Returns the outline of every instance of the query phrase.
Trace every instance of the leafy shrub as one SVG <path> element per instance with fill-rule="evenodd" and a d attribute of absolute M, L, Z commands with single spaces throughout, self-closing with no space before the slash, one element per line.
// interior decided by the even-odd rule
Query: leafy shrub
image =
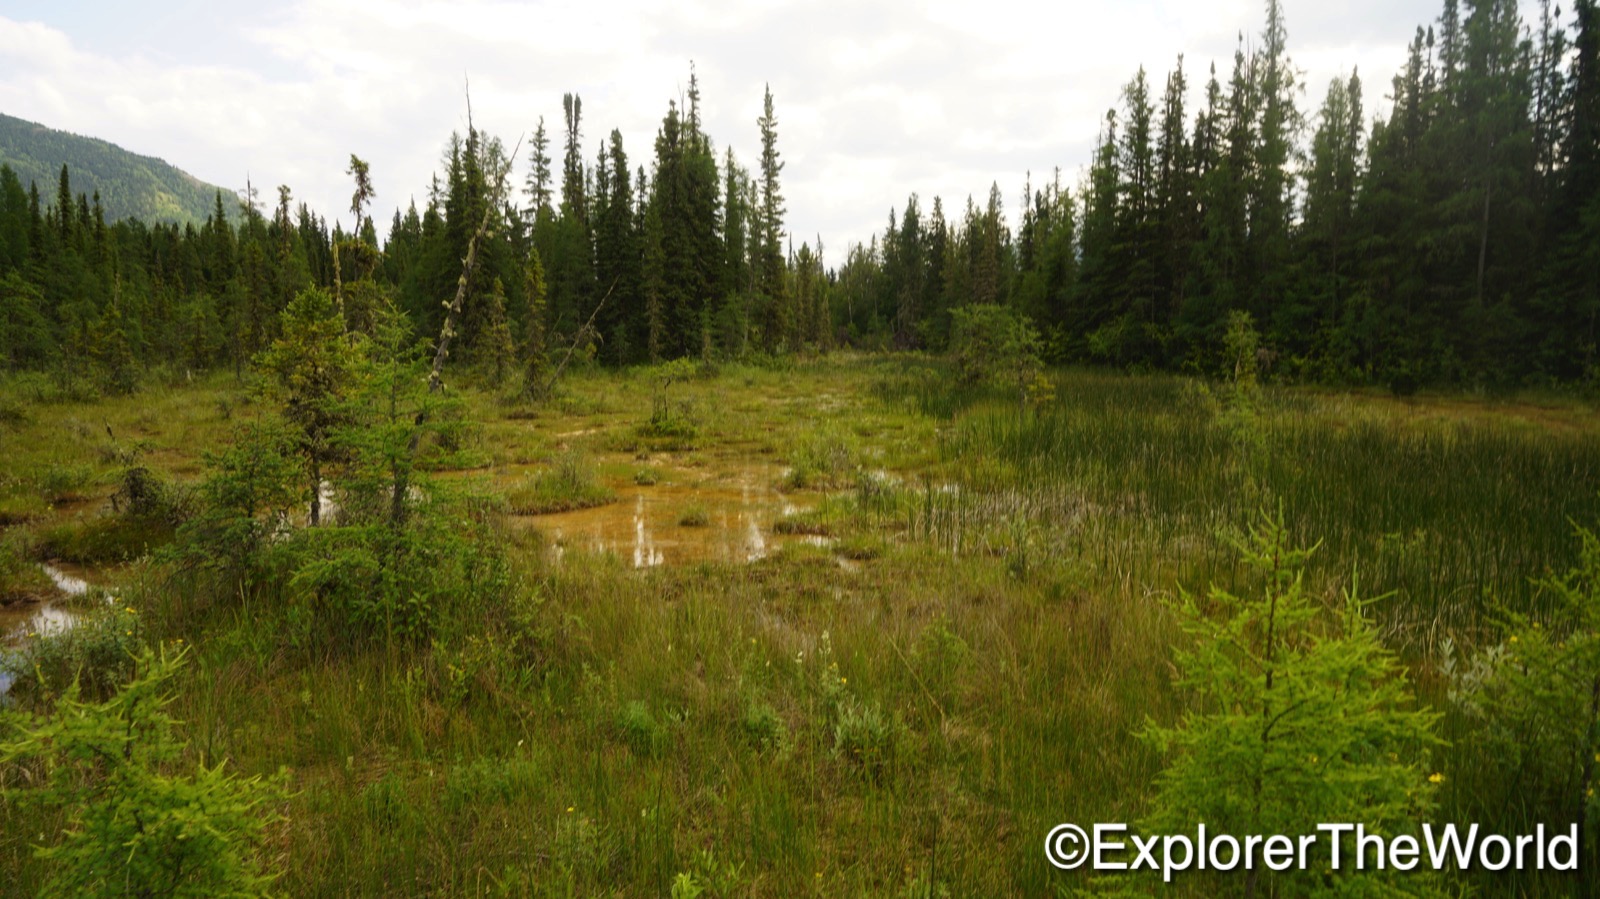
<path fill-rule="evenodd" d="M 780 715 L 770 704 L 757 700 L 750 700 L 745 704 L 740 721 L 742 733 L 751 746 L 759 750 L 781 753 L 786 752 L 790 744 L 788 729 Z"/>
<path fill-rule="evenodd" d="M 1017 391 L 1020 403 L 1027 404 L 1030 386 L 1037 390 L 1036 379 L 1043 366 L 1039 355 L 1042 345 L 1038 332 L 1027 319 L 1002 306 L 990 304 L 980 304 L 952 310 L 951 348 L 961 381 L 969 386 L 989 382 L 1000 382 Z"/>
<path fill-rule="evenodd" d="M 88 696 L 101 698 L 110 696 L 133 676 L 135 661 L 144 644 L 141 616 L 126 604 L 110 604 L 103 608 L 83 613 L 70 625 L 34 635 L 13 655 L 6 657 L 4 666 L 15 675 L 13 691 L 18 694 L 51 694 L 66 690 L 74 684 Z"/>
<path fill-rule="evenodd" d="M 679 359 L 660 365 L 651 372 L 652 392 L 652 409 L 650 419 L 636 429 L 636 435 L 658 449 L 692 449 L 699 432 L 699 426 L 692 412 L 692 403 L 685 400 L 675 400 L 671 386 L 693 379 L 696 374 L 695 364 L 686 359 Z"/>
<path fill-rule="evenodd" d="M 463 529 L 461 520 L 445 510 L 417 509 L 400 528 L 386 524 L 309 528 L 299 531 L 277 551 L 277 562 L 283 569 L 289 600 L 318 629 L 306 638 L 352 643 L 383 637 L 387 641 L 424 641 L 433 634 L 447 613 L 465 614 L 484 609 L 502 598 L 510 580 L 503 553 L 477 523 Z"/>
<path fill-rule="evenodd" d="M 899 726 L 875 703 L 865 704 L 851 698 L 840 704 L 834 729 L 834 751 L 836 756 L 847 762 L 862 775 L 873 780 L 879 780 L 893 765 L 898 747 Z"/>
<path fill-rule="evenodd" d="M 227 450 L 204 456 L 210 472 L 200 487 L 196 513 L 179 531 L 176 558 L 184 565 L 209 569 L 240 578 L 260 567 L 271 537 L 286 530 L 291 513 L 303 500 L 305 489 L 299 466 L 294 462 L 294 439 L 281 425 L 252 424 L 235 430 Z"/>
<path fill-rule="evenodd" d="M 1362 823 L 1369 831 L 1391 835 L 1422 821 L 1430 810 L 1433 787 L 1427 766 L 1437 714 L 1417 708 L 1399 663 L 1380 643 L 1366 612 L 1367 603 L 1352 591 L 1331 611 L 1304 591 L 1302 571 L 1312 551 L 1291 547 L 1281 515 L 1265 517 L 1238 546 L 1243 559 L 1264 581 L 1258 594 L 1240 597 L 1215 586 L 1203 600 L 1185 592 L 1174 605 L 1189 643 L 1177 652 L 1178 686 L 1191 696 L 1191 709 L 1171 727 L 1150 723 L 1140 737 L 1168 759 L 1157 779 L 1151 814 L 1142 826 L 1145 833 L 1174 833 L 1201 820 L 1221 833 L 1312 833 L 1320 822 Z M 1424 891 L 1430 882 L 1421 875 L 1347 869 L 1335 872 L 1293 870 L 1263 875 L 1266 894 L 1301 895 L 1379 894 L 1384 882 Z"/>
<path fill-rule="evenodd" d="M 1588 863 L 1600 848 L 1595 829 L 1600 820 L 1600 697 L 1600 535 L 1576 526 L 1580 546 L 1578 565 L 1563 575 L 1547 577 L 1540 584 L 1555 606 L 1547 621 L 1506 612 L 1500 642 L 1459 665 L 1450 653 L 1445 670 L 1452 680 L 1451 697 L 1476 725 L 1464 744 L 1481 762 L 1464 766 L 1463 777 L 1479 777 L 1473 767 L 1493 774 L 1465 791 L 1479 815 L 1510 814 L 1516 817 L 1504 826 L 1521 828 L 1578 821 L 1584 842 L 1579 855 Z"/>
<path fill-rule="evenodd" d="M 194 505 L 192 494 L 143 466 L 133 465 L 125 470 L 118 488 L 111 498 L 113 509 L 117 514 L 132 518 L 164 523 L 173 528 L 179 527 L 192 513 Z"/>

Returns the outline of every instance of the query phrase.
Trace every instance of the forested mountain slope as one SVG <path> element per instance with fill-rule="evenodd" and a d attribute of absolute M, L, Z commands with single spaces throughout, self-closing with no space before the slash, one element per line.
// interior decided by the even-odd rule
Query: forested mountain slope
<path fill-rule="evenodd" d="M 107 221 L 136 217 L 144 221 L 202 224 L 213 208 L 218 189 L 231 199 L 233 192 L 202 181 L 160 159 L 139 155 L 103 140 L 72 134 L 0 113 L 0 163 L 8 164 L 17 174 L 25 189 L 33 181 L 44 196 L 53 196 L 63 163 L 70 169 L 74 190 L 92 195 L 98 191 Z"/>

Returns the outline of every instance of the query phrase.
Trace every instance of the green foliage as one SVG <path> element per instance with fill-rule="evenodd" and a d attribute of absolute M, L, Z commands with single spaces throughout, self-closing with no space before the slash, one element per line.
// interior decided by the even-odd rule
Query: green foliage
<path fill-rule="evenodd" d="M 0 114 L 0 160 L 16 171 L 23 185 L 35 183 L 46 189 L 54 185 L 62 164 L 70 166 L 78 188 L 106 199 L 105 215 L 112 220 L 135 217 L 147 222 L 167 222 L 202 225 L 212 209 L 217 190 L 231 196 L 231 191 L 206 184 L 159 159 L 135 154 L 105 141 L 60 131 L 10 116 Z"/>
<path fill-rule="evenodd" d="M 36 546 L 27 533 L 20 529 L 8 529 L 0 533 L 0 605 L 33 599 L 48 595 L 52 589 L 50 580 L 33 560 Z"/>
<path fill-rule="evenodd" d="M 1578 821 L 1584 841 L 1582 865 L 1592 865 L 1600 852 L 1600 802 L 1596 796 L 1600 781 L 1600 537 L 1586 528 L 1575 527 L 1580 547 L 1578 564 L 1567 573 L 1542 579 L 1541 585 L 1552 601 L 1550 614 L 1538 617 L 1506 611 L 1501 642 L 1467 660 L 1458 659 L 1452 650 L 1446 657 L 1445 672 L 1452 680 L 1452 698 L 1476 726 L 1468 737 L 1469 748 L 1495 776 L 1484 780 L 1465 769 L 1460 776 L 1473 778 L 1475 789 L 1465 793 L 1480 814 L 1509 809 L 1520 827 Z"/>
<path fill-rule="evenodd" d="M 346 336 L 344 322 L 329 293 L 318 289 L 307 289 L 296 295 L 282 315 L 282 335 L 257 361 L 272 376 L 275 395 L 282 405 L 286 421 L 296 428 L 296 442 L 304 464 L 311 501 L 311 524 L 320 524 L 322 484 L 327 467 L 345 456 L 336 439 L 337 431 L 351 421 L 345 402 L 355 386 L 355 370 L 360 361 L 355 344 Z"/>
<path fill-rule="evenodd" d="M 866 703 L 850 698 L 840 704 L 833 730 L 833 749 L 836 756 L 847 763 L 865 778 L 876 781 L 887 777 L 895 764 L 899 747 L 901 726 L 876 703 Z"/>
<path fill-rule="evenodd" d="M 591 461 L 577 450 L 567 450 L 557 457 L 551 466 L 507 489 L 506 498 L 509 510 L 518 515 L 538 515 L 593 507 L 613 502 L 616 497 L 615 492 L 600 482 Z"/>
<path fill-rule="evenodd" d="M 259 422 L 235 428 L 226 449 L 204 456 L 210 472 L 199 487 L 199 507 L 195 516 L 180 529 L 176 551 L 178 559 L 185 564 L 226 573 L 240 580 L 259 568 L 270 539 L 287 527 L 293 510 L 302 502 L 307 492 L 299 466 L 294 462 L 295 438 L 285 427 L 269 422 Z"/>
<path fill-rule="evenodd" d="M 35 478 L 40 494 L 47 502 L 52 504 L 82 498 L 84 489 L 90 484 L 93 474 L 87 466 L 52 463 Z"/>
<path fill-rule="evenodd" d="M 1259 594 L 1240 598 L 1216 586 L 1203 598 L 1183 591 L 1173 607 L 1190 642 L 1176 652 L 1178 686 L 1189 697 L 1188 711 L 1172 727 L 1149 722 L 1141 737 L 1167 759 L 1142 828 L 1148 833 L 1178 833 L 1200 821 L 1221 834 L 1311 834 L 1323 822 L 1362 822 L 1370 832 L 1391 836 L 1415 830 L 1433 808 L 1427 753 L 1442 742 L 1433 734 L 1438 714 L 1416 708 L 1399 663 L 1380 643 L 1366 613 L 1367 604 L 1352 588 L 1338 605 L 1326 610 L 1304 590 L 1303 566 L 1313 551 L 1292 547 L 1281 516 L 1265 516 L 1238 547 L 1243 559 L 1263 580 Z M 1261 874 L 1292 895 L 1348 895 L 1350 878 L 1380 881 L 1393 872 L 1346 870 L 1328 876 L 1318 871 Z M 1424 877 L 1400 874 L 1408 890 L 1428 889 Z"/>
<path fill-rule="evenodd" d="M 3 665 L 16 676 L 11 690 L 18 696 L 56 696 L 69 689 L 78 690 L 84 695 L 99 699 L 111 696 L 134 676 L 139 655 L 145 647 L 145 630 L 142 614 L 124 602 L 105 602 L 105 595 L 93 590 L 86 599 L 99 607 L 81 609 L 69 623 L 35 635 L 12 657 L 5 659 Z"/>
<path fill-rule="evenodd" d="M 1038 332 L 1031 323 L 1004 307 L 990 304 L 968 306 L 952 310 L 950 346 L 961 380 L 968 385 L 996 382 L 1016 391 L 1019 403 L 1026 407 L 1032 390 L 1036 399 L 1041 388 L 1038 380 L 1042 370 L 1040 355 L 1042 343 Z"/>
<path fill-rule="evenodd" d="M 753 698 L 746 701 L 740 719 L 740 730 L 744 737 L 752 746 L 761 750 L 781 754 L 787 751 L 791 745 L 788 727 L 775 709 L 768 703 Z"/>
<path fill-rule="evenodd" d="M 689 400 L 675 399 L 673 386 L 690 380 L 696 376 L 696 365 L 691 360 L 680 358 L 662 364 L 653 369 L 649 375 L 651 383 L 651 415 L 648 421 L 637 429 L 638 436 L 656 449 L 671 450 L 691 448 L 700 431 Z"/>
<path fill-rule="evenodd" d="M 659 722 L 651 711 L 648 704 L 639 700 L 633 700 L 624 704 L 616 717 L 616 729 L 621 738 L 636 754 L 647 757 L 655 754 L 664 746 L 667 734 L 664 726 Z"/>
<path fill-rule="evenodd" d="M 385 523 L 304 529 L 278 551 L 283 568 L 291 619 L 300 630 L 288 636 L 309 645 L 358 644 L 381 637 L 384 642 L 422 642 L 434 634 L 444 617 L 486 607 L 506 590 L 508 578 L 503 557 L 479 527 L 466 526 L 446 508 L 435 509 L 420 506 L 400 528 Z"/>
<path fill-rule="evenodd" d="M 60 698 L 51 716 L 16 719 L 0 750 L 0 762 L 13 774 L 5 778 L 5 794 L 10 801 L 34 802 L 67 810 L 71 820 L 55 844 L 42 847 L 38 853 L 53 869 L 43 896 L 94 896 L 245 897 L 266 895 L 274 878 L 263 863 L 263 837 L 283 793 L 278 781 L 239 778 L 225 771 L 224 764 L 195 764 L 191 774 L 182 762 L 184 744 L 177 734 L 178 722 L 167 713 L 169 681 L 183 665 L 183 654 L 147 650 L 138 658 L 139 675 L 105 702 L 83 701 L 74 686 Z"/>
<path fill-rule="evenodd" d="M 47 528 L 40 533 L 37 540 L 37 553 L 43 557 L 78 564 L 101 564 L 132 561 L 160 549 L 171 541 L 174 535 L 173 525 L 164 519 L 122 515 L 111 515 Z"/>
<path fill-rule="evenodd" d="M 855 439 L 846 431 L 832 426 L 812 430 L 793 448 L 788 459 L 790 468 L 783 478 L 781 486 L 786 490 L 827 489 L 840 488 L 857 479 L 859 468 L 859 448 Z"/>

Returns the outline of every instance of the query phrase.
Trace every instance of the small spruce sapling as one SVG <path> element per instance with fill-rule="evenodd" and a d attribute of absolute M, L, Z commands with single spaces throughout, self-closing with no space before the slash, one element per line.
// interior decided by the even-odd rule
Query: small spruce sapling
<path fill-rule="evenodd" d="M 1212 834 L 1316 835 L 1319 823 L 1362 823 L 1368 832 L 1389 836 L 1415 832 L 1431 808 L 1432 786 L 1439 778 L 1427 768 L 1428 751 L 1442 742 L 1433 733 L 1438 714 L 1417 708 L 1400 664 L 1381 644 L 1367 614 L 1368 601 L 1352 587 L 1337 606 L 1325 607 L 1306 592 L 1302 568 L 1315 549 L 1292 548 L 1282 515 L 1266 515 L 1237 546 L 1247 564 L 1263 577 L 1261 591 L 1240 597 L 1215 586 L 1204 598 L 1183 591 L 1172 606 L 1190 640 L 1176 654 L 1179 688 L 1191 695 L 1189 710 L 1172 727 L 1149 722 L 1140 737 L 1168 759 L 1142 831 L 1149 834 L 1189 833 L 1202 821 Z M 1245 876 L 1245 896 L 1262 892 L 1258 879 L 1274 880 L 1264 891 L 1275 895 L 1349 895 L 1397 876 L 1393 870 L 1324 870 L 1326 855 L 1312 871 L 1264 872 L 1260 864 Z M 1398 874 L 1406 890 L 1426 895 L 1434 886 L 1425 873 Z"/>
<path fill-rule="evenodd" d="M 225 771 L 223 764 L 196 764 L 190 774 L 181 759 L 186 744 L 176 734 L 178 722 L 168 714 L 167 682 L 183 667 L 184 654 L 146 649 L 138 660 L 139 675 L 105 703 L 83 702 L 75 683 L 58 702 L 53 715 L 34 719 L 20 716 L 0 746 L 0 769 L 36 772 L 40 777 L 24 787 L 12 787 L 18 779 L 8 777 L 2 794 L 6 801 L 36 802 L 67 810 L 70 820 L 56 844 L 39 848 L 38 855 L 54 865 L 41 895 L 81 897 L 161 896 L 166 897 L 252 897 L 266 895 L 275 876 L 266 871 L 261 852 L 264 832 L 277 816 L 274 806 L 285 795 L 280 779 L 240 778 Z"/>

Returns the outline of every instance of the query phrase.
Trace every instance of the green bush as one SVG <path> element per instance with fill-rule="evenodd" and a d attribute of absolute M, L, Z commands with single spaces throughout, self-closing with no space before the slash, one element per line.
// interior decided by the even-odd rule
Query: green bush
<path fill-rule="evenodd" d="M 875 703 L 865 704 L 850 698 L 840 704 L 834 729 L 834 751 L 836 756 L 850 764 L 856 771 L 871 780 L 881 779 L 893 767 L 898 749 L 899 725 Z"/>
<path fill-rule="evenodd" d="M 980 304 L 952 310 L 951 349 L 961 381 L 967 385 L 997 382 L 1017 391 L 1019 403 L 1027 404 L 1030 393 L 1040 391 L 1038 377 L 1042 370 L 1042 363 L 1039 355 L 1042 345 L 1038 332 L 1028 320 L 1003 306 Z"/>
<path fill-rule="evenodd" d="M 746 740 L 753 748 L 763 751 L 781 753 L 786 752 L 790 744 L 788 729 L 780 715 L 770 704 L 757 700 L 751 700 L 745 704 L 740 721 L 740 728 Z"/>
<path fill-rule="evenodd" d="M 795 446 L 789 455 L 790 469 L 783 478 L 781 486 L 788 490 L 819 489 L 836 489 L 848 484 L 856 477 L 859 467 L 859 450 L 853 438 L 837 428 L 824 428 L 812 432 Z"/>
<path fill-rule="evenodd" d="M 277 561 L 287 586 L 288 601 L 309 629 L 298 637 L 316 643 L 327 641 L 356 644 L 382 637 L 384 641 L 425 642 L 448 616 L 469 616 L 501 603 L 510 581 L 505 558 L 497 543 L 482 532 L 482 523 L 464 522 L 448 510 L 425 508 L 414 509 L 404 526 L 373 525 L 309 528 L 297 532 L 277 550 Z"/>
<path fill-rule="evenodd" d="M 84 490 L 91 482 L 93 474 L 87 465 L 69 465 L 58 463 L 53 463 L 37 476 L 36 481 L 39 492 L 47 502 L 54 504 L 82 498 Z"/>
<path fill-rule="evenodd" d="M 35 635 L 14 654 L 5 656 L 4 666 L 14 674 L 13 692 L 19 695 L 49 695 L 73 688 L 91 697 L 103 698 L 111 695 L 133 676 L 135 661 L 144 644 L 142 617 L 126 604 L 115 603 L 81 614 L 69 625 Z"/>
<path fill-rule="evenodd" d="M 1359 823 L 1379 834 L 1412 833 L 1430 815 L 1437 773 L 1430 775 L 1429 751 L 1442 743 L 1433 733 L 1438 714 L 1417 708 L 1399 662 L 1382 646 L 1365 610 L 1369 602 L 1352 591 L 1330 610 L 1303 589 L 1303 568 L 1312 551 L 1291 547 L 1282 516 L 1264 518 L 1238 546 L 1244 561 L 1263 579 L 1259 592 L 1242 598 L 1215 586 L 1204 599 L 1184 592 L 1173 608 L 1190 639 L 1176 654 L 1179 688 L 1189 696 L 1189 710 L 1171 726 L 1149 723 L 1140 737 L 1167 759 L 1142 830 L 1146 833 L 1178 833 L 1200 821 L 1220 834 L 1306 834 L 1325 822 Z M 1384 894 L 1398 886 L 1425 896 L 1436 884 L 1424 874 L 1348 868 L 1338 871 L 1261 872 L 1264 894 L 1315 896 Z"/>
<path fill-rule="evenodd" d="M 1452 683 L 1451 697 L 1474 726 L 1462 744 L 1472 762 L 1462 765 L 1458 795 L 1465 795 L 1474 816 L 1510 815 L 1501 827 L 1510 829 L 1581 822 L 1583 865 L 1600 859 L 1600 735 L 1600 568 L 1600 535 L 1578 526 L 1579 564 L 1565 574 L 1544 578 L 1539 584 L 1555 604 L 1547 620 L 1506 612 L 1500 641 L 1463 665 L 1448 651 L 1444 668 Z"/>
<path fill-rule="evenodd" d="M 264 862 L 264 831 L 277 815 L 273 806 L 284 795 L 279 780 L 241 779 L 226 772 L 223 765 L 189 767 L 181 762 L 185 744 L 177 735 L 178 722 L 166 713 L 168 682 L 182 665 L 183 655 L 145 651 L 137 660 L 138 676 L 105 702 L 83 701 L 76 686 L 67 689 L 51 715 L 17 721 L 17 736 L 0 746 L 0 770 L 6 771 L 4 794 L 8 802 L 34 803 L 66 811 L 70 819 L 53 844 L 37 850 L 52 869 L 41 895 L 49 897 L 249 897 L 266 895 L 274 878 Z"/>

